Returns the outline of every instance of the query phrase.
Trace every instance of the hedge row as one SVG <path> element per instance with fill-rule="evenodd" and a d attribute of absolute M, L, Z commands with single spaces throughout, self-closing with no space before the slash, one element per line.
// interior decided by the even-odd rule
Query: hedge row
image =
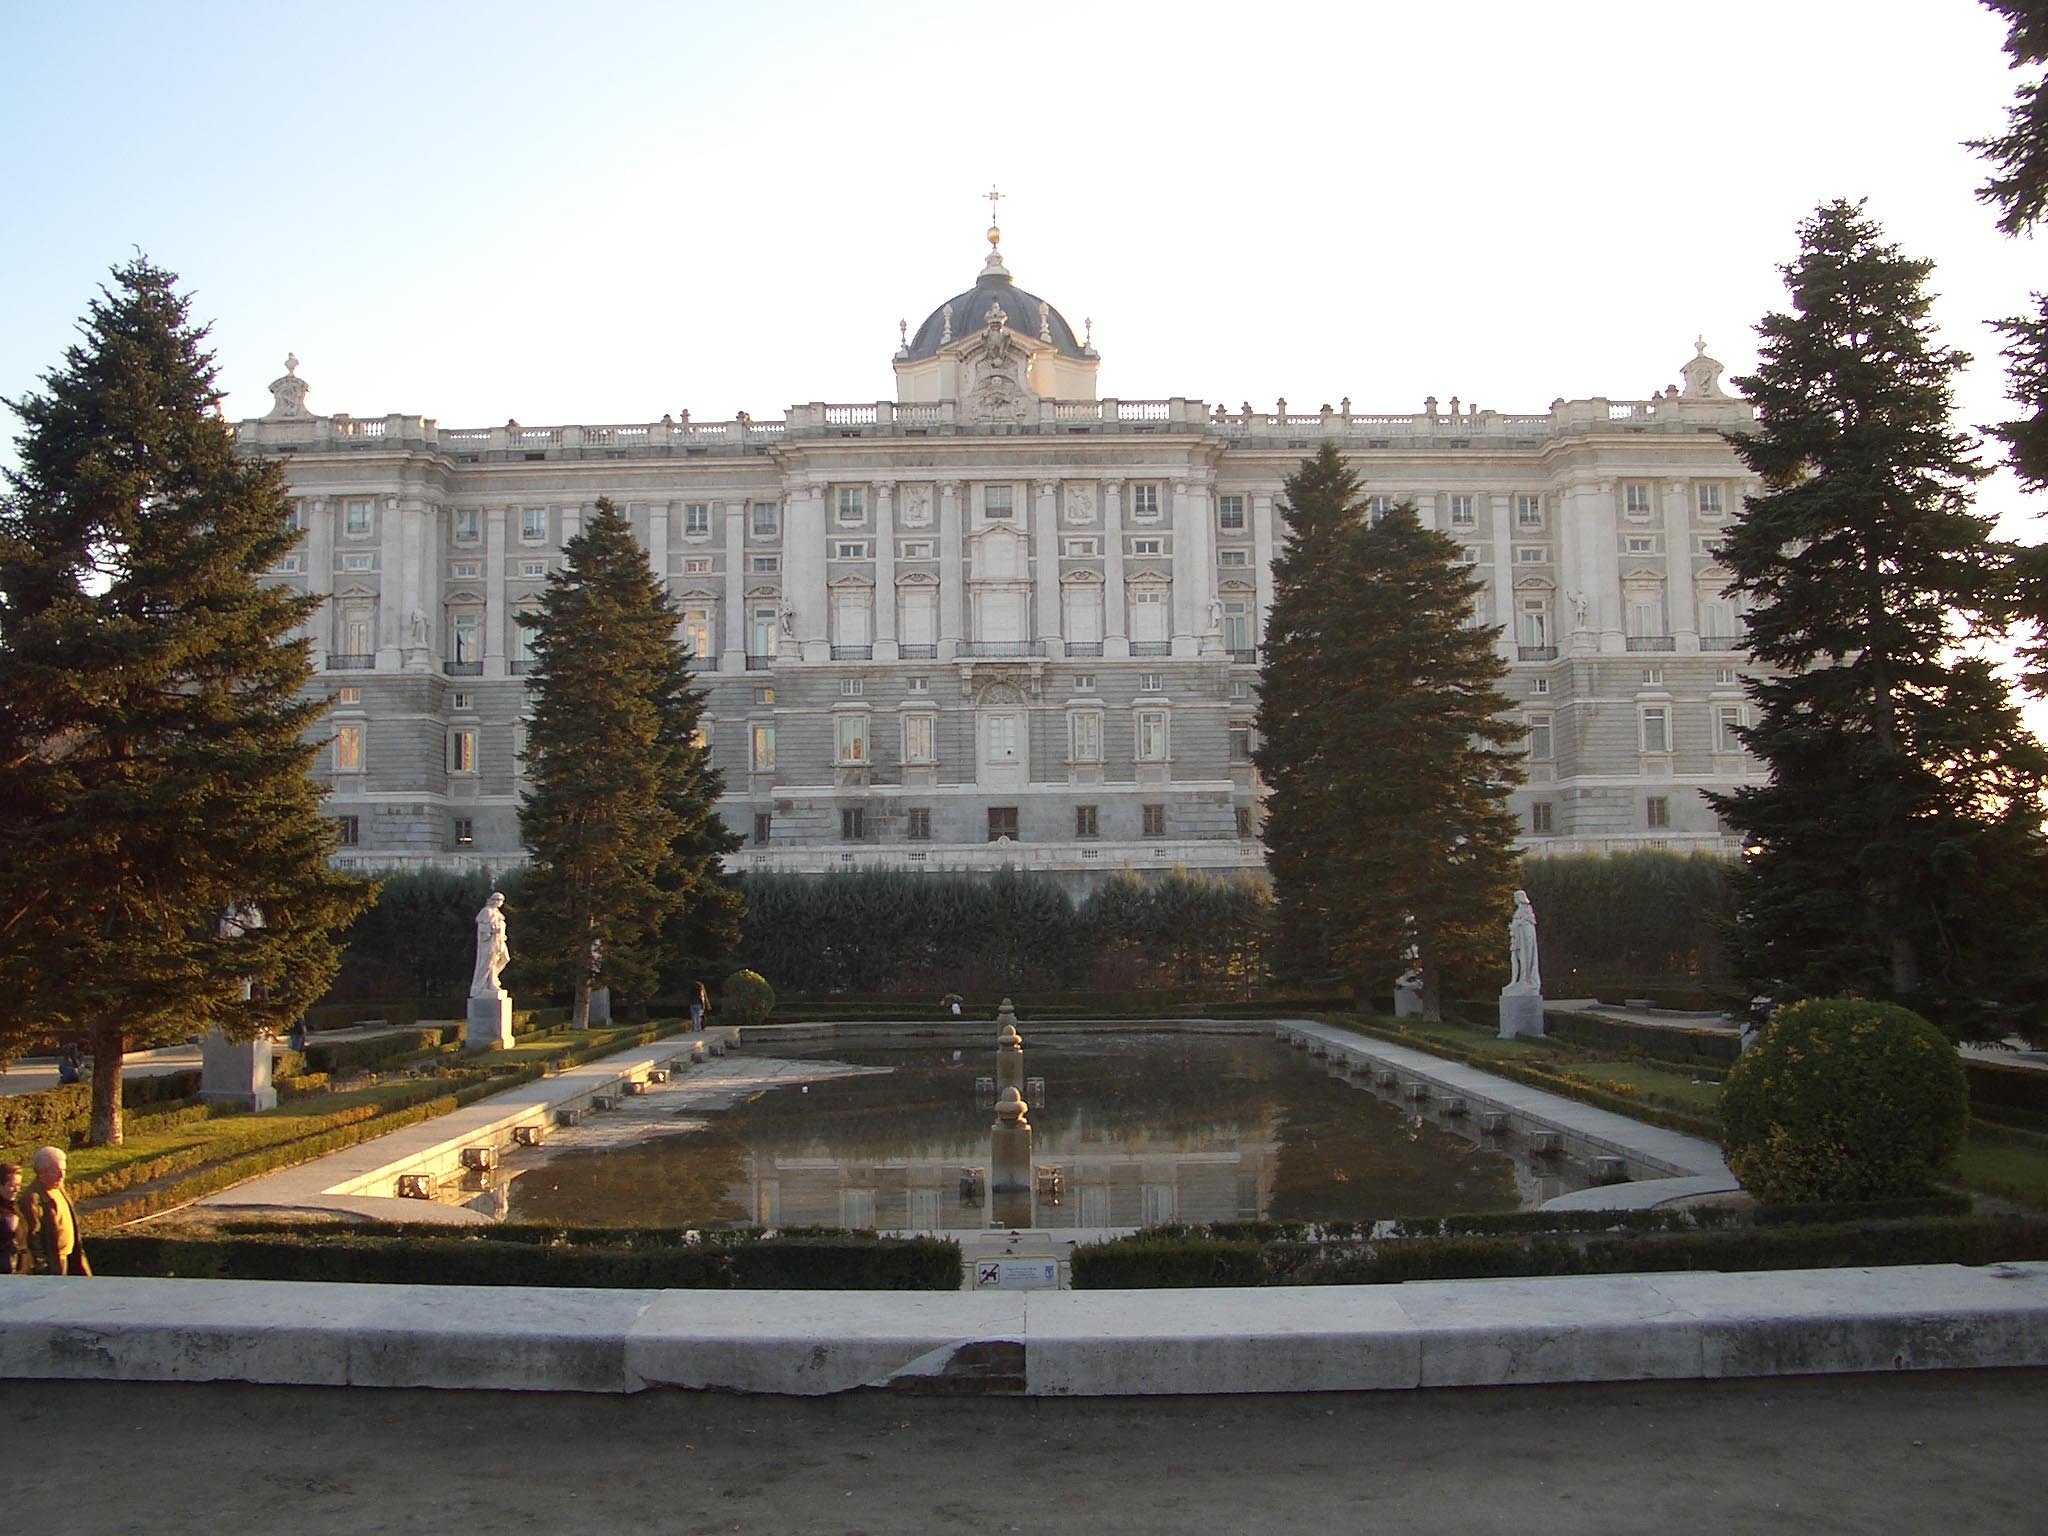
<path fill-rule="evenodd" d="M 71 1138 L 87 1129 L 91 1112 L 91 1084 L 81 1083 L 0 1098 L 0 1146 L 45 1145 L 69 1146 Z M 189 1069 L 149 1076 L 122 1074 L 122 1101 L 124 1110 L 189 1099 L 198 1093 L 202 1073 L 197 1069 Z"/>
<path fill-rule="evenodd" d="M 1549 1011 L 1544 1015 L 1548 1034 L 1562 1042 L 1597 1051 L 1636 1055 L 1693 1070 L 1703 1065 L 1726 1070 L 1740 1055 L 1740 1038 L 1737 1032 L 1690 1028 L 1668 1028 L 1586 1013 Z"/>
<path fill-rule="evenodd" d="M 389 1034 L 345 1041 L 309 1041 L 304 1053 L 308 1069 L 335 1077 L 345 1077 L 368 1071 L 439 1049 L 446 1039 L 445 1026 L 434 1025 L 409 1028 Z"/>
<path fill-rule="evenodd" d="M 1071 1274 L 1076 1289 L 1135 1289 L 1227 1285 L 1384 1284 L 1421 1280 L 1713 1270 L 1740 1271 L 1949 1263 L 1976 1265 L 2048 1258 L 2048 1218 L 1951 1216 L 1899 1221 L 1758 1225 L 1666 1232 L 1631 1230 L 1593 1236 L 1558 1224 L 1545 1231 L 1483 1235 L 1460 1233 L 1374 1240 L 1257 1242 L 1205 1232 L 1142 1232 L 1130 1238 L 1075 1248 Z"/>
<path fill-rule="evenodd" d="M 425 1232 L 334 1233 L 321 1231 L 203 1237 L 118 1233 L 96 1237 L 90 1253 L 98 1274 L 399 1284 L 571 1287 L 931 1291 L 957 1291 L 962 1279 L 958 1242 L 931 1238 L 891 1239 L 848 1233 L 710 1236 L 696 1242 L 606 1244 L 507 1236 L 491 1226 L 457 1234 L 444 1227 Z"/>
<path fill-rule="evenodd" d="M 1990 1118 L 2001 1118 L 2000 1111 L 2015 1111 L 2019 1113 L 2005 1117 L 2024 1126 L 2048 1130 L 2048 1073 L 2040 1070 L 1965 1058 L 1965 1068 L 1969 1083 L 1971 1104 L 1974 1112 L 1990 1111 Z"/>

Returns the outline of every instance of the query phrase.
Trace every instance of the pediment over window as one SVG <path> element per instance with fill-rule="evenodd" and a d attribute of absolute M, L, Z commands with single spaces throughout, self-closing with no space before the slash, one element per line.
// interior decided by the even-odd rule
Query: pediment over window
<path fill-rule="evenodd" d="M 1172 584 L 1170 576 L 1155 570 L 1146 570 L 1127 577 L 1126 588 L 1169 589 Z"/>
<path fill-rule="evenodd" d="M 847 573 L 827 583 L 829 589 L 839 591 L 850 589 L 871 590 L 875 584 L 871 576 L 859 573 Z"/>
<path fill-rule="evenodd" d="M 1222 593 L 1243 594 L 1254 594 L 1256 589 L 1253 584 L 1241 579 L 1226 579 L 1218 582 L 1218 591 Z"/>
<path fill-rule="evenodd" d="M 1523 592 L 1538 592 L 1547 593 L 1556 591 L 1555 583 L 1548 577 L 1536 574 L 1517 576 L 1513 584 L 1514 591 Z"/>
<path fill-rule="evenodd" d="M 762 585 L 747 589 L 746 597 L 751 600 L 779 600 L 781 595 L 779 587 Z"/>
<path fill-rule="evenodd" d="M 896 581 L 897 588 L 927 588 L 936 589 L 940 584 L 938 578 L 927 572 L 919 571 L 909 571 L 897 576 Z"/>
<path fill-rule="evenodd" d="M 335 595 L 337 599 L 368 600 L 375 600 L 380 595 L 375 591 L 359 584 L 355 584 L 339 591 Z"/>
<path fill-rule="evenodd" d="M 676 601 L 698 605 L 717 602 L 720 596 L 717 592 L 699 587 L 681 590 L 673 595 Z"/>
<path fill-rule="evenodd" d="M 1091 569 L 1080 568 L 1064 572 L 1060 579 L 1061 586 L 1088 586 L 1099 587 L 1104 585 L 1104 575 Z"/>
<path fill-rule="evenodd" d="M 1620 575 L 1623 584 L 1660 584 L 1665 580 L 1666 571 L 1662 565 L 1642 564 L 1623 566 Z"/>
<path fill-rule="evenodd" d="M 457 589 L 444 595 L 444 603 L 448 606 L 483 606 L 485 602 L 483 596 L 466 589 Z"/>

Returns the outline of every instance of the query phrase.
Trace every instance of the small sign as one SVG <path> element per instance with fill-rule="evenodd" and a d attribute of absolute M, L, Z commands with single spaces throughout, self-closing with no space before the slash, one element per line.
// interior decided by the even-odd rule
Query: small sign
<path fill-rule="evenodd" d="M 976 1289 L 1010 1289 L 1018 1290 L 1058 1289 L 1058 1263 L 1053 1260 L 995 1260 L 976 1264 Z"/>

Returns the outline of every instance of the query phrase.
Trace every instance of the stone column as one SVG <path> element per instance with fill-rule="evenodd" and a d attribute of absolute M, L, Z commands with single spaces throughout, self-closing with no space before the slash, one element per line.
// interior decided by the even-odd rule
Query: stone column
<path fill-rule="evenodd" d="M 1276 551 L 1278 519 L 1273 496 L 1267 493 L 1257 493 L 1247 496 L 1252 520 L 1255 597 L 1255 645 L 1264 646 L 1269 612 L 1274 600 L 1272 564 Z"/>
<path fill-rule="evenodd" d="M 484 510 L 484 549 L 485 603 L 483 646 L 484 677 L 501 678 L 508 675 L 508 656 L 517 650 L 511 643 L 511 622 L 506 603 L 506 567 L 505 532 L 507 508 L 493 505 Z"/>
<path fill-rule="evenodd" d="M 940 547 L 939 639 L 940 659 L 949 659 L 957 654 L 959 641 L 964 638 L 965 583 L 964 573 L 962 517 L 959 481 L 943 481 L 938 484 Z"/>
<path fill-rule="evenodd" d="M 1667 630 L 1674 638 L 1677 653 L 1699 654 L 1699 621 L 1696 583 L 1693 570 L 1689 509 L 1685 485 L 1681 482 L 1667 483 L 1663 500 L 1663 532 L 1665 540 L 1665 601 Z"/>
<path fill-rule="evenodd" d="M 899 657 L 899 641 L 896 633 L 895 562 L 895 542 L 893 500 L 894 481 L 875 481 L 871 487 L 874 508 L 875 554 L 874 566 L 873 657 L 879 661 L 894 661 Z"/>
<path fill-rule="evenodd" d="M 1625 653 L 1625 623 L 1620 586 L 1616 504 L 1610 481 L 1604 494 L 1598 485 L 1572 486 L 1570 518 L 1585 539 L 1581 567 L 1587 570 L 1592 583 L 1587 589 L 1593 596 L 1593 612 L 1600 629 L 1600 650 L 1604 653 Z M 1559 508 L 1560 523 L 1566 515 L 1564 507 Z"/>
<path fill-rule="evenodd" d="M 786 509 L 783 542 L 783 593 L 794 614 L 795 640 L 802 660 L 810 663 L 829 660 L 826 564 L 825 492 L 821 484 L 786 484 Z"/>
<path fill-rule="evenodd" d="M 315 497 L 302 500 L 307 535 L 302 547 L 306 569 L 306 592 L 328 600 L 307 621 L 315 637 L 315 669 L 325 669 L 328 650 L 337 649 L 335 627 L 334 519 L 336 503 L 328 497 Z"/>
<path fill-rule="evenodd" d="M 738 673 L 745 670 L 748 616 L 745 596 L 747 504 L 742 500 L 723 503 L 724 519 L 723 557 L 724 561 L 723 642 L 719 665 L 720 672 Z"/>
<path fill-rule="evenodd" d="M 391 494 L 376 498 L 380 518 L 378 572 L 377 671 L 397 670 L 402 666 L 408 616 L 404 601 L 403 579 L 403 531 L 398 509 L 398 496 Z"/>
<path fill-rule="evenodd" d="M 432 671 L 435 665 L 433 647 L 438 635 L 442 561 L 438 561 L 438 541 L 427 527 L 429 513 L 417 497 L 407 496 L 398 501 L 402 569 L 400 575 L 401 601 L 406 620 L 403 648 L 407 670 Z M 417 614 L 426 621 L 422 633 L 414 633 L 411 616 Z M 430 579 L 429 561 L 436 567 Z"/>
<path fill-rule="evenodd" d="M 1513 586 L 1513 517 L 1511 494 L 1494 494 L 1489 497 L 1491 521 L 1493 609 L 1491 622 L 1505 626 L 1501 642 L 1505 655 L 1513 659 L 1520 639 Z"/>
<path fill-rule="evenodd" d="M 668 501 L 655 501 L 648 505 L 648 528 L 646 548 L 650 566 L 662 591 L 667 592 L 670 584 L 669 578 L 671 523 L 675 503 Z"/>
<path fill-rule="evenodd" d="M 1104 657 L 1109 658 L 1128 658 L 1130 654 L 1127 621 L 1121 501 L 1122 479 L 1107 479 L 1101 482 L 1105 565 L 1104 576 Z"/>
<path fill-rule="evenodd" d="M 1034 553 L 1035 637 L 1058 642 L 1061 638 L 1058 541 L 1057 535 L 1060 482 L 1054 478 L 1035 481 L 1036 498 L 1033 547 Z M 1051 650 L 1063 652 L 1063 647 L 1051 646 Z"/>

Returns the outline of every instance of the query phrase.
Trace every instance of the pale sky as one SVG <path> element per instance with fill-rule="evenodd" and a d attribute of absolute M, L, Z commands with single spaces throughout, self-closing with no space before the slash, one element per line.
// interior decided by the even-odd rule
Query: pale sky
<path fill-rule="evenodd" d="M 1700 333 L 1733 375 L 1754 364 L 1754 323 L 1777 304 L 1798 220 L 1830 196 L 1860 197 L 1907 253 L 1934 258 L 1943 337 L 1980 355 L 1961 397 L 1966 424 L 2004 412 L 1996 341 L 1983 326 L 2048 284 L 2042 244 L 2002 239 L 1973 193 L 1984 172 L 1960 141 L 1997 131 L 2011 92 L 1999 21 L 1972 0 L 1724 0 L 1720 3 L 1203 4 L 469 4 L 0 1 L 0 132 L 12 149 L 0 269 L 0 395 L 20 394 L 57 361 L 95 284 L 136 246 L 179 273 L 213 331 L 231 418 L 261 415 L 287 350 L 298 353 L 316 412 L 427 414 L 447 426 L 643 422 L 688 408 L 700 419 L 888 397 L 896 335 L 974 281 L 994 183 L 1010 270 L 1080 327 L 1092 317 L 1105 394 L 1311 409 L 1348 395 L 1358 411 L 1418 410 L 1425 394 L 1532 412 L 1560 396 L 1636 398 L 1674 381 Z M 2003 480 L 1985 489 L 1987 509 L 2022 511 Z"/>

